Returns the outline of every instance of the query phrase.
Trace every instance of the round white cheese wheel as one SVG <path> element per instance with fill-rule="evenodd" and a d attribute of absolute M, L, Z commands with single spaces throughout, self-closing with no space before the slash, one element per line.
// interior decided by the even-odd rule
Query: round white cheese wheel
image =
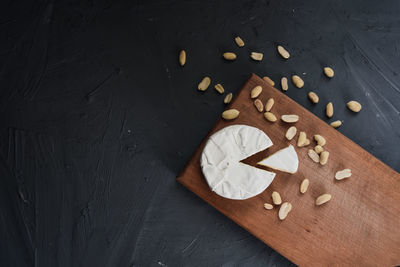
<path fill-rule="evenodd" d="M 201 167 L 206 180 L 212 191 L 223 197 L 231 199 L 246 199 L 255 196 L 262 192 L 268 187 L 275 177 L 275 173 L 259 169 L 240 162 L 242 160 L 271 146 L 272 142 L 268 136 L 262 131 L 254 127 L 243 125 L 232 125 L 224 128 L 213 134 L 208 140 L 203 150 L 200 161 Z"/>

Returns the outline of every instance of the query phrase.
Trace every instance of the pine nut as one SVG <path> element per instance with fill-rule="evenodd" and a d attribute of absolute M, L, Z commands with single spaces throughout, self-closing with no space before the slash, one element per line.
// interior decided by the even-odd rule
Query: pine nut
<path fill-rule="evenodd" d="M 179 62 L 181 66 L 184 66 L 186 62 L 186 54 L 185 50 L 181 50 L 179 56 Z"/>
<path fill-rule="evenodd" d="M 326 144 L 326 141 L 324 137 L 318 134 L 316 135 L 314 135 L 314 139 L 317 143 L 318 145 L 323 146 Z"/>
<path fill-rule="evenodd" d="M 278 215 L 280 220 L 284 220 L 287 216 L 291 210 L 292 209 L 292 205 L 288 202 L 284 202 L 281 206 L 279 210 Z"/>
<path fill-rule="evenodd" d="M 308 93 L 308 96 L 310 100 L 314 103 L 318 103 L 319 102 L 319 98 L 317 94 L 311 91 L 311 92 Z"/>
<path fill-rule="evenodd" d="M 222 118 L 224 118 L 226 120 L 232 120 L 238 117 L 240 112 L 236 109 L 231 109 L 224 111 L 222 114 Z"/>
<path fill-rule="evenodd" d="M 307 134 L 303 131 L 302 130 L 299 134 L 298 140 L 297 142 L 297 146 L 300 147 L 304 146 L 307 138 L 306 135 Z"/>
<path fill-rule="evenodd" d="M 272 86 L 276 85 L 275 84 L 274 81 L 267 76 L 264 76 L 263 79 L 265 81 L 271 85 Z"/>
<path fill-rule="evenodd" d="M 285 135 L 285 136 L 288 140 L 292 140 L 293 139 L 297 132 L 297 128 L 295 126 L 291 126 L 287 131 Z"/>
<path fill-rule="evenodd" d="M 223 57 L 227 60 L 232 61 L 236 59 L 237 57 L 235 53 L 229 52 L 225 52 L 223 55 Z"/>
<path fill-rule="evenodd" d="M 251 98 L 256 98 L 260 95 L 262 91 L 262 87 L 258 85 L 259 86 L 254 87 L 251 91 Z"/>
<path fill-rule="evenodd" d="M 226 95 L 224 99 L 224 103 L 226 104 L 230 103 L 233 97 L 233 95 L 234 94 L 230 93 Z"/>
<path fill-rule="evenodd" d="M 318 206 L 323 204 L 331 200 L 331 195 L 329 194 L 324 194 L 320 196 L 316 199 L 315 205 L 316 204 Z"/>
<path fill-rule="evenodd" d="M 351 177 L 352 174 L 350 169 L 346 169 L 336 172 L 335 177 L 336 180 L 340 180 Z"/>
<path fill-rule="evenodd" d="M 284 122 L 289 123 L 293 123 L 298 121 L 299 120 L 299 116 L 295 114 L 290 114 L 286 115 L 282 115 L 281 118 Z"/>
<path fill-rule="evenodd" d="M 362 107 L 360 103 L 356 101 L 351 101 L 347 103 L 347 107 L 352 111 L 357 113 L 358 112 L 362 109 Z"/>
<path fill-rule="evenodd" d="M 221 94 L 223 94 L 225 90 L 224 89 L 222 85 L 221 84 L 217 84 L 214 86 L 216 90 L 217 91 Z"/>
<path fill-rule="evenodd" d="M 330 124 L 333 128 L 337 128 L 341 126 L 342 124 L 343 123 L 339 120 L 337 120 L 335 121 L 330 123 Z"/>
<path fill-rule="evenodd" d="M 319 145 L 318 145 L 314 147 L 314 151 L 318 154 L 319 154 L 324 151 L 323 147 Z"/>
<path fill-rule="evenodd" d="M 279 54 L 285 59 L 288 59 L 290 56 L 289 52 L 286 49 L 280 45 L 278 45 L 277 49 Z"/>
<path fill-rule="evenodd" d="M 208 77 L 204 77 L 202 81 L 200 82 L 198 86 L 198 90 L 203 91 L 207 90 L 207 89 L 209 86 L 211 82 L 211 79 Z"/>
<path fill-rule="evenodd" d="M 264 207 L 266 210 L 270 210 L 273 209 L 273 205 L 268 203 L 264 203 Z"/>
<path fill-rule="evenodd" d="M 330 78 L 332 78 L 334 76 L 334 72 L 332 68 L 328 67 L 325 67 L 324 70 L 325 75 Z"/>
<path fill-rule="evenodd" d="M 332 117 L 334 112 L 333 107 L 333 106 L 332 102 L 329 102 L 326 107 L 326 116 L 330 118 Z"/>
<path fill-rule="evenodd" d="M 274 100 L 273 98 L 269 98 L 266 103 L 265 108 L 266 111 L 270 111 L 272 108 L 274 104 Z"/>
<path fill-rule="evenodd" d="M 256 99 L 254 102 L 254 104 L 256 108 L 259 112 L 263 112 L 264 106 L 262 102 L 260 101 L 262 100 Z"/>
<path fill-rule="evenodd" d="M 282 77 L 281 80 L 281 86 L 283 91 L 287 91 L 288 89 L 288 79 L 286 77 Z"/>
<path fill-rule="evenodd" d="M 272 194 L 272 200 L 275 205 L 280 205 L 282 202 L 280 194 L 278 192 L 274 191 Z"/>
<path fill-rule="evenodd" d="M 243 47 L 245 45 L 243 40 L 242 40 L 238 35 L 235 39 L 236 44 L 240 47 Z"/>
<path fill-rule="evenodd" d="M 250 55 L 253 60 L 257 61 L 261 61 L 263 58 L 263 54 L 261 53 L 255 52 L 251 52 L 251 55 Z"/>
<path fill-rule="evenodd" d="M 319 163 L 320 159 L 319 155 L 318 154 L 318 153 L 311 149 L 308 150 L 308 155 L 314 162 Z"/>
<path fill-rule="evenodd" d="M 321 165 L 325 165 L 327 163 L 329 156 L 329 152 L 327 151 L 323 151 L 322 153 L 321 151 L 320 158 L 320 163 Z"/>
<path fill-rule="evenodd" d="M 304 81 L 297 75 L 293 75 L 292 77 L 292 81 L 295 86 L 299 88 L 302 88 L 304 85 Z"/>
<path fill-rule="evenodd" d="M 303 194 L 306 192 L 309 186 L 309 180 L 307 179 L 305 179 L 301 182 L 300 187 L 300 192 Z"/>
<path fill-rule="evenodd" d="M 268 121 L 272 122 L 276 122 L 277 120 L 276 116 L 271 112 L 266 112 L 265 111 L 264 116 Z"/>

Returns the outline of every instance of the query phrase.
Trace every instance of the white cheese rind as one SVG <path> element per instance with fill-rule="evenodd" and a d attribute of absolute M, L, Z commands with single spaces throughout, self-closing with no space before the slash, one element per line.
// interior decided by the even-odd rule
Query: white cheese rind
<path fill-rule="evenodd" d="M 266 149 L 272 145 L 270 138 L 262 131 L 254 127 L 243 125 L 232 125 L 224 128 L 212 135 L 207 142 L 202 153 L 200 161 L 201 167 L 206 180 L 212 191 L 223 197 L 233 199 L 246 199 L 254 196 L 265 190 L 274 179 L 275 173 L 263 170 L 241 163 L 240 161 L 256 153 Z"/>
<path fill-rule="evenodd" d="M 298 157 L 296 152 L 293 146 L 289 144 L 289 146 L 285 148 L 278 151 L 272 155 L 261 161 L 257 163 L 257 164 L 261 165 L 292 174 L 297 172 L 299 163 Z"/>

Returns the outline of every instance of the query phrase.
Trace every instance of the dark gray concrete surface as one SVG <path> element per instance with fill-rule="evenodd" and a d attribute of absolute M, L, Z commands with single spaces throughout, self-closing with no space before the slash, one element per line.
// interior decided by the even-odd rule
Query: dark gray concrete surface
<path fill-rule="evenodd" d="M 334 102 L 335 118 L 343 120 L 343 126 L 338 130 L 396 170 L 400 171 L 400 5 L 398 1 L 188 1 L 5 1 L 0 4 L 0 266 L 292 266 L 290 262 L 215 210 L 176 182 L 176 177 L 223 110 L 223 98 L 212 89 L 203 94 L 196 90 L 197 84 L 205 74 L 211 76 L 213 81 L 222 83 L 228 91 L 236 93 L 252 72 L 278 80 L 293 73 L 300 73 L 306 84 L 302 90 L 292 86 L 286 94 L 322 118 L 327 101 Z M 363 104 L 363 111 L 355 116 L 345 108 L 345 101 L 357 99 Z M 283 61 L 276 52 L 276 44 L 283 44 L 293 54 L 289 61 Z M 177 55 L 181 48 L 186 49 L 189 58 L 184 69 L 178 66 Z M 306 96 L 309 90 L 315 90 L 320 96 L 320 104 L 312 106 Z M 321 72 L 324 65 L 332 66 L 337 74 L 330 82 Z M 226 62 L 220 56 L 226 49 L 238 54 L 236 62 Z M 250 51 L 264 52 L 264 60 L 258 64 L 249 58 Z M 247 44 L 244 48 L 238 48 L 232 39 L 239 34 Z"/>

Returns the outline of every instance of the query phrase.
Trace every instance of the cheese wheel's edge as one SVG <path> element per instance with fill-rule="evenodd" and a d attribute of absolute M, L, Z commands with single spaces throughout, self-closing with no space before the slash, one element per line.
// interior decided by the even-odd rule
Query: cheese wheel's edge
<path fill-rule="evenodd" d="M 292 174 L 295 174 L 298 170 L 298 164 L 295 171 L 293 172 L 292 172 L 288 170 L 284 170 L 277 167 L 274 167 L 267 164 L 264 164 L 260 162 L 258 162 L 257 165 L 258 165 L 270 168 L 276 170 Z"/>
<path fill-rule="evenodd" d="M 297 172 L 298 169 L 297 168 L 294 172 L 287 170 L 285 170 L 274 167 L 269 166 L 269 165 L 260 164 L 256 163 L 259 165 L 270 168 L 276 170 L 287 173 L 292 174 L 298 173 Z"/>

